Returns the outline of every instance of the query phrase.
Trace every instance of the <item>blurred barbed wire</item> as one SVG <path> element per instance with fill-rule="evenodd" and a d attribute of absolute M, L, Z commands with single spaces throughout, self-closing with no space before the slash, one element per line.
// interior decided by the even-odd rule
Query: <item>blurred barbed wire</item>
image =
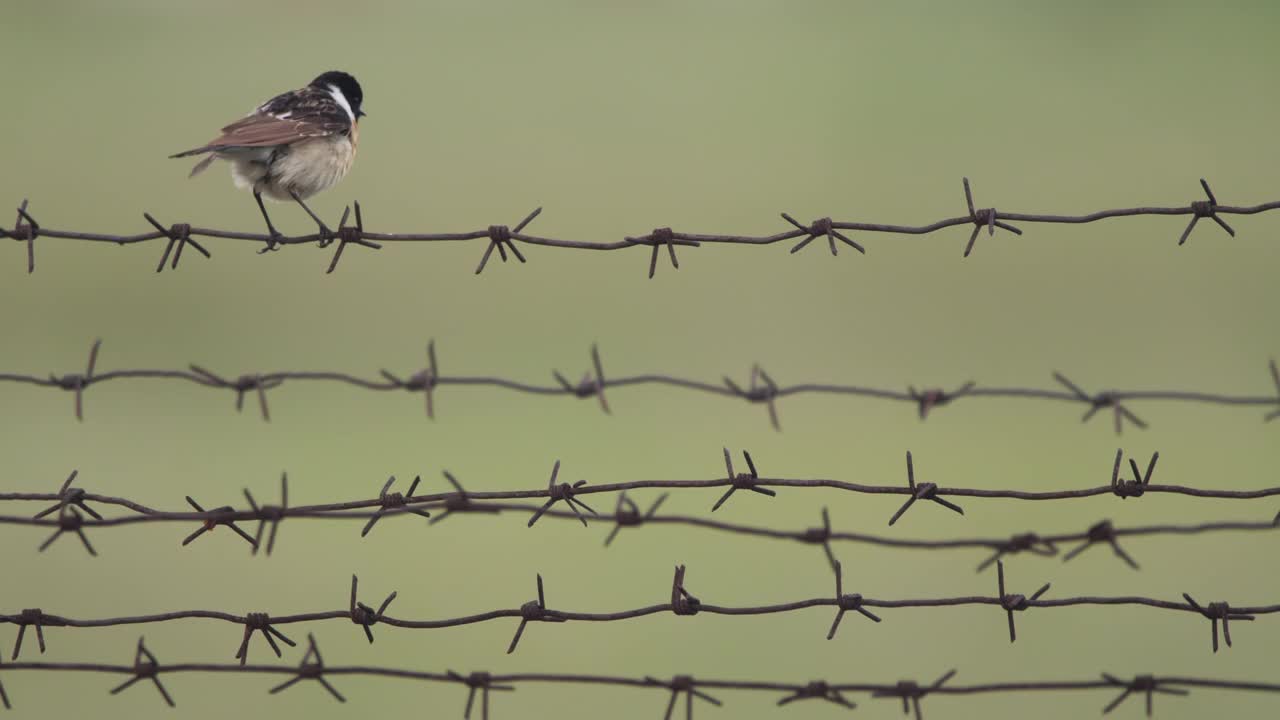
<path fill-rule="evenodd" d="M 606 414 L 613 412 L 605 390 L 620 387 L 663 386 L 733 398 L 752 404 L 764 404 L 773 429 L 781 430 L 778 402 L 782 398 L 807 394 L 864 397 L 899 402 L 914 406 L 921 421 L 937 409 L 962 399 L 995 398 L 1010 400 L 1067 402 L 1086 407 L 1080 421 L 1086 422 L 1105 409 L 1111 413 L 1116 434 L 1121 433 L 1126 422 L 1144 430 L 1148 424 L 1127 406 L 1134 401 L 1173 401 L 1197 404 L 1274 408 L 1262 418 L 1267 422 L 1280 418 L 1280 369 L 1273 358 L 1268 365 L 1274 394 L 1240 395 L 1201 391 L 1171 390 L 1097 390 L 1090 392 L 1058 371 L 1051 375 L 1062 389 L 986 386 L 971 380 L 952 390 L 909 385 L 904 389 L 843 384 L 805 382 L 781 386 L 759 363 L 753 366 L 745 384 L 724 375 L 720 384 L 659 373 L 606 377 L 598 347 L 591 346 L 589 368 L 575 384 L 557 369 L 550 372 L 556 384 L 541 385 L 503 377 L 441 373 L 433 340 L 427 343 L 425 364 L 403 376 L 383 368 L 375 379 L 334 371 L 275 371 L 222 375 L 193 363 L 186 369 L 159 369 L 137 368 L 100 371 L 98 363 L 102 340 L 92 343 L 84 371 L 43 375 L 0 372 L 0 383 L 22 384 L 73 393 L 75 418 L 84 420 L 84 391 L 93 386 L 112 381 L 183 381 L 207 388 L 233 392 L 237 411 L 242 411 L 247 395 L 255 396 L 264 422 L 271 419 L 267 393 L 288 382 L 322 382 L 342 384 L 376 392 L 405 392 L 422 395 L 427 417 L 435 418 L 435 391 L 442 386 L 493 388 L 537 396 L 556 396 L 595 400 Z"/>
<path fill-rule="evenodd" d="M 0 525 L 49 527 L 55 530 L 39 547 L 44 550 L 65 533 L 76 535 L 91 554 L 97 554 L 85 531 L 146 523 L 196 523 L 196 529 L 181 540 L 184 546 L 218 527 L 226 527 L 249 545 L 253 553 L 273 551 L 281 522 L 287 518 L 364 521 L 360 537 L 366 537 L 380 520 L 412 514 L 435 523 L 453 515 L 484 515 L 511 512 L 529 513 L 529 528 L 543 517 L 588 523 L 588 518 L 598 518 L 612 527 L 604 541 L 608 547 L 623 529 L 664 524 L 700 527 L 732 534 L 790 540 L 821 547 L 832 567 L 836 561 L 830 543 L 844 541 L 887 547 L 933 550 L 982 549 L 993 553 L 977 567 L 980 572 L 1002 557 L 1026 553 L 1046 557 L 1058 557 L 1060 544 L 1079 543 L 1062 558 L 1070 560 L 1091 547 L 1105 545 L 1132 569 L 1139 563 L 1119 545 L 1122 538 L 1164 535 L 1189 535 L 1226 531 L 1268 532 L 1280 528 L 1280 513 L 1269 521 L 1233 521 L 1117 527 L 1109 520 L 1100 520 L 1082 531 L 1051 534 L 1024 532 L 1004 538 L 908 539 L 834 530 L 825 507 L 821 513 L 822 526 L 791 530 L 717 521 L 702 517 L 657 514 L 672 490 L 726 489 L 711 509 L 714 513 L 739 490 L 773 497 L 777 488 L 812 489 L 823 488 L 867 494 L 906 495 L 907 499 L 889 519 L 893 526 L 916 501 L 929 501 L 963 515 L 963 511 L 946 497 L 996 498 L 1039 501 L 1076 499 L 1112 495 L 1123 500 L 1161 493 L 1208 499 L 1260 500 L 1280 496 L 1280 487 L 1239 490 L 1209 489 L 1151 483 L 1159 453 L 1153 454 L 1144 472 L 1131 457 L 1132 479 L 1121 478 L 1123 451 L 1117 449 L 1109 485 L 1060 490 L 1039 490 L 956 488 L 916 481 L 912 454 L 907 452 L 907 485 L 868 485 L 821 478 L 797 479 L 761 477 L 749 453 L 743 452 L 749 472 L 736 472 L 725 448 L 725 477 L 717 479 L 687 480 L 644 480 L 599 484 L 557 482 L 561 465 L 556 461 L 546 488 L 468 491 L 450 471 L 443 471 L 452 492 L 416 494 L 422 476 L 413 478 L 406 493 L 393 490 L 395 475 L 385 482 L 376 496 L 327 504 L 290 505 L 288 474 L 281 474 L 279 504 L 259 503 L 248 487 L 242 491 L 248 507 L 220 506 L 207 509 L 191 496 L 185 497 L 191 511 L 164 511 L 127 498 L 94 493 L 74 485 L 79 473 L 74 470 L 54 493 L 0 492 L 0 502 L 30 502 L 53 503 L 33 516 L 0 515 Z M 614 512 L 600 516 L 583 498 L 600 493 L 617 494 Z M 644 488 L 668 490 L 644 510 L 626 493 Z M 132 513 L 106 518 L 92 504 L 126 509 Z M 496 502 L 515 499 L 543 499 L 541 505 Z M 253 536 L 239 527 L 238 522 L 258 522 Z"/>
<path fill-rule="evenodd" d="M 113 696 L 142 681 L 150 681 L 168 706 L 177 705 L 161 678 L 183 673 L 284 676 L 285 680 L 269 690 L 274 695 L 304 681 L 313 681 L 338 702 L 347 700 L 330 679 L 341 676 L 359 676 L 451 684 L 467 689 L 463 717 L 468 719 L 476 708 L 482 720 L 490 720 L 491 691 L 513 692 L 518 685 L 601 686 L 655 690 L 666 695 L 664 720 L 670 720 L 681 703 L 686 720 L 692 720 L 696 701 L 718 706 L 724 703 L 709 693 L 715 691 L 751 691 L 776 695 L 778 707 L 811 700 L 853 709 L 857 704 L 845 694 L 865 693 L 871 698 L 901 702 L 904 713 L 911 712 L 917 720 L 923 720 L 922 701 L 930 696 L 968 696 L 992 694 L 1106 691 L 1115 695 L 1101 710 L 1106 715 L 1132 696 L 1144 698 L 1148 717 L 1152 714 L 1154 695 L 1185 696 L 1193 689 L 1213 689 L 1229 691 L 1280 692 L 1278 683 L 1182 676 L 1141 674 L 1130 677 L 1104 672 L 1096 679 L 993 682 L 964 685 L 948 683 L 958 673 L 954 668 L 931 681 L 902 680 L 892 683 L 847 682 L 815 680 L 799 683 L 773 679 L 751 680 L 727 680 L 678 675 L 667 678 L 545 672 L 495 674 L 483 671 L 464 673 L 448 670 L 435 672 L 376 666 L 326 665 L 314 635 L 309 635 L 306 652 L 297 666 L 201 663 L 161 663 L 139 638 L 131 665 L 90 662 L 23 662 L 0 663 L 0 675 L 22 671 L 49 673 L 95 673 L 125 676 L 125 680 L 110 690 Z M 0 683 L 0 701 L 9 709 L 12 702 Z"/>
<path fill-rule="evenodd" d="M 44 631 L 49 628 L 96 628 L 167 623 L 193 619 L 215 620 L 243 626 L 240 642 L 234 656 L 242 665 L 247 663 L 251 639 L 259 632 L 277 657 L 283 656 L 279 644 L 296 645 L 280 628 L 287 625 L 338 620 L 358 625 L 371 645 L 374 641 L 374 625 L 417 630 L 452 628 L 505 619 L 519 619 L 506 651 L 513 654 L 530 624 L 586 622 L 623 622 L 665 613 L 681 616 L 707 615 L 754 616 L 795 613 L 814 608 L 835 608 L 835 614 L 825 637 L 833 640 L 847 613 L 856 613 L 877 624 L 883 620 L 871 610 L 917 609 L 935 611 L 939 609 L 970 606 L 995 606 L 1006 615 L 1009 642 L 1017 641 L 1015 614 L 1034 609 L 1125 606 L 1143 611 L 1163 610 L 1192 613 L 1210 621 L 1213 653 L 1219 652 L 1219 626 L 1227 647 L 1232 645 L 1230 622 L 1253 621 L 1257 616 L 1280 613 L 1280 605 L 1235 606 L 1223 601 L 1200 603 L 1188 593 L 1182 593 L 1183 602 L 1140 596 L 1080 596 L 1042 599 L 1052 586 L 1046 582 L 1030 595 L 1008 591 L 1003 561 L 997 560 L 996 594 L 918 598 L 877 598 L 846 592 L 841 563 L 833 564 L 834 594 L 778 603 L 755 605 L 721 605 L 701 600 L 686 584 L 686 566 L 677 565 L 671 583 L 664 589 L 669 601 L 607 612 L 559 610 L 549 607 L 542 574 L 536 576 L 536 597 L 516 607 L 474 611 L 462 616 L 434 619 L 398 618 L 386 612 L 399 593 L 391 591 L 376 608 L 359 600 L 357 576 L 352 576 L 347 606 L 339 609 L 287 614 L 260 612 L 237 613 L 219 610 L 195 609 L 89 619 L 68 617 L 30 607 L 12 615 L 0 615 L 0 622 L 18 626 L 12 659 L 19 658 L 26 630 L 33 627 L 41 654 L 46 650 Z"/>
<path fill-rule="evenodd" d="M 1085 224 L 1111 218 L 1143 216 L 1192 216 L 1178 238 L 1178 245 L 1184 244 L 1200 220 L 1210 219 L 1233 238 L 1236 230 L 1223 219 L 1223 215 L 1252 215 L 1280 208 L 1280 200 L 1247 206 L 1221 205 L 1206 180 L 1199 180 L 1206 198 L 1175 206 L 1115 208 L 1078 215 L 1009 212 L 976 206 L 968 179 L 962 180 L 967 213 L 921 225 L 901 225 L 854 221 L 837 221 L 828 216 L 804 224 L 785 212 L 780 216 L 791 228 L 781 232 L 758 236 L 677 232 L 667 226 L 612 242 L 591 242 L 527 234 L 524 230 L 543 210 L 539 207 L 527 215 L 514 228 L 500 224 L 473 231 L 428 233 L 393 233 L 366 231 L 363 211 L 358 201 L 354 205 L 355 225 L 348 225 L 352 207 L 346 208 L 335 232 L 318 220 L 318 233 L 296 236 L 277 236 L 193 226 L 189 222 L 164 225 L 148 212 L 142 215 L 155 230 L 131 235 L 53 229 L 37 222 L 26 199 L 18 206 L 14 227 L 0 229 L 0 236 L 26 243 L 28 273 L 35 270 L 35 240 L 42 238 L 111 243 L 123 246 L 162 240 L 167 242 L 155 272 L 176 268 L 187 245 L 207 258 L 212 254 L 194 238 L 200 237 L 263 243 L 263 252 L 287 245 L 314 244 L 322 248 L 338 243 L 326 272 L 333 273 L 349 244 L 379 250 L 383 243 L 480 241 L 487 244 L 474 273 L 481 273 L 496 250 L 502 261 L 507 262 L 509 251 L 521 264 L 527 260 L 515 243 L 567 249 L 610 251 L 636 247 L 650 247 L 648 274 L 654 276 L 660 251 L 665 248 L 674 269 L 679 267 L 675 247 L 694 248 L 704 244 L 763 245 L 799 240 L 789 251 L 795 254 L 817 239 L 824 239 L 833 256 L 842 244 L 865 255 L 865 246 L 844 232 L 923 235 L 958 226 L 972 227 L 963 254 L 969 257 L 982 230 L 992 236 L 997 228 L 1020 236 L 1023 231 L 1009 223 Z"/>

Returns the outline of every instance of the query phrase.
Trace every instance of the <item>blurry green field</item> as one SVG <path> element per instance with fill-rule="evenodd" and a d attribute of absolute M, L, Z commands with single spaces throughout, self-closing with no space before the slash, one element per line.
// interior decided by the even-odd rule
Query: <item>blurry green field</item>
<path fill-rule="evenodd" d="M 269 96 L 335 67 L 356 73 L 367 94 L 359 160 L 349 178 L 311 204 L 333 222 L 356 199 L 371 231 L 447 231 L 514 223 L 538 205 L 537 233 L 605 242 L 666 225 L 683 231 L 764 234 L 787 229 L 777 214 L 917 224 L 963 212 L 962 176 L 970 177 L 981 207 L 1057 213 L 1191 202 L 1205 176 L 1225 204 L 1280 199 L 1274 6 L 1247 2 L 1185 8 L 1153 3 L 568 2 L 9 2 L 1 26 L 0 205 L 30 198 L 34 217 L 56 229 L 144 232 L 144 210 L 163 221 L 259 231 L 257 208 L 219 169 L 186 182 L 187 162 L 167 160 Z M 961 260 L 968 227 L 921 237 L 855 235 L 869 253 L 714 247 L 681 251 L 681 268 L 646 280 L 647 250 L 594 253 L 526 247 L 527 264 L 495 263 L 475 277 L 481 242 L 349 249 L 337 274 L 323 275 L 331 254 L 307 246 L 259 256 L 250 244 L 210 241 L 211 261 L 189 252 L 177 272 L 153 273 L 162 245 L 127 248 L 38 239 L 36 274 L 26 276 L 24 246 L 0 241 L 0 372 L 78 371 L 92 338 L 105 338 L 100 367 L 185 367 L 190 361 L 233 374 L 279 369 L 412 372 L 434 336 L 444 370 L 549 382 L 553 366 L 576 378 L 597 341 L 612 375 L 664 371 L 714 382 L 762 363 L 778 382 L 829 381 L 902 388 L 980 383 L 1050 387 L 1056 369 L 1087 386 L 1270 393 L 1266 359 L 1280 353 L 1280 213 L 1233 219 L 1234 240 L 1207 222 L 1179 249 L 1184 218 L 1135 218 L 1081 226 L 1029 225 L 1021 238 L 998 233 Z M 297 504 L 373 496 L 391 473 L 444 492 L 443 468 L 476 490 L 537 487 L 557 457 L 569 482 L 718 476 L 722 447 L 749 449 L 764 474 L 897 484 L 908 448 L 920 478 L 946 485 L 1043 489 L 1105 484 L 1117 445 L 1141 458 L 1160 450 L 1159 482 L 1234 489 L 1278 485 L 1280 423 L 1262 424 L 1266 410 L 1135 402 L 1151 429 L 1115 438 L 1106 417 L 1081 425 L 1075 406 L 980 401 L 940 409 L 922 424 L 911 405 L 806 396 L 780 402 L 785 433 L 771 431 L 763 408 L 670 390 L 618 389 L 609 418 L 593 402 L 442 388 L 430 423 L 417 396 L 289 384 L 272 394 L 272 423 L 233 410 L 233 397 L 182 384 L 116 384 L 90 389 L 84 424 L 73 420 L 70 394 L 0 384 L 1 491 L 52 491 L 76 467 L 83 487 L 160 506 L 239 504 L 242 486 L 268 498 L 287 469 Z M 96 560 L 67 539 L 38 555 L 44 531 L 0 526 L 0 614 L 32 607 L 79 618 L 193 608 L 281 613 L 344 608 L 352 572 L 372 599 L 396 589 L 395 615 L 427 619 L 520 605 L 542 572 L 553 608 L 610 610 L 665 601 L 677 562 L 704 603 L 759 604 L 829 594 L 832 580 L 818 548 L 668 527 L 627 532 L 606 552 L 607 524 L 539 523 L 509 517 L 386 521 L 362 541 L 358 523 L 284 522 L 275 557 L 256 557 L 224 530 L 181 549 L 187 526 L 138 526 L 94 533 Z M 1010 646 L 999 609 L 887 610 L 880 625 L 853 619 L 828 643 L 829 609 L 767 617 L 657 616 L 623 623 L 532 625 L 514 655 L 504 655 L 515 621 L 430 632 L 378 628 L 375 646 L 345 622 L 312 624 L 329 663 L 503 672 L 553 671 L 875 682 L 933 679 L 954 666 L 965 683 L 1161 673 L 1275 681 L 1275 619 L 1233 625 L 1234 647 L 1212 655 L 1206 619 L 1125 608 L 1027 611 Z M 1100 498 L 1066 503 L 968 502 L 964 517 L 926 506 L 885 528 L 900 499 L 799 491 L 734 498 L 716 518 L 787 528 L 812 526 L 827 505 L 838 528 L 916 538 L 1071 531 L 1108 517 L 1118 524 L 1273 518 L 1275 502 Z M 1280 602 L 1272 535 L 1223 535 L 1132 541 L 1141 573 L 1097 549 L 1073 562 L 1016 556 L 1006 568 L 1018 592 L 1053 581 L 1052 595 L 1192 595 L 1242 606 Z M 446 686 L 339 677 L 346 707 L 308 684 L 268 697 L 274 679 L 180 675 L 166 681 L 184 717 L 461 716 L 466 693 Z M 849 589 L 877 598 L 993 594 L 995 576 L 972 571 L 984 553 L 929 553 L 837 546 Z M 128 662 L 140 632 L 161 661 L 231 661 L 241 633 L 226 623 L 191 621 L 143 628 L 47 629 L 47 660 Z M 117 677 L 2 673 L 18 717 L 172 717 L 149 686 L 108 697 Z M 493 718 L 659 718 L 664 692 L 529 686 L 494 697 Z M 928 698 L 927 718 L 1074 718 L 1098 713 L 1107 693 Z M 1280 697 L 1200 691 L 1156 700 L 1159 718 L 1274 717 Z M 848 711 L 811 702 L 776 709 L 773 696 L 721 693 L 725 708 L 698 707 L 698 718 L 834 718 Z M 705 514 L 717 491 L 674 495 L 666 511 Z M 898 717 L 895 702 L 855 696 L 861 717 Z M 311 231 L 301 211 L 278 205 L 273 215 L 286 233 Z M 16 629 L 0 626 L 0 649 L 7 661 Z M 1141 718 L 1139 700 L 1114 715 Z"/>

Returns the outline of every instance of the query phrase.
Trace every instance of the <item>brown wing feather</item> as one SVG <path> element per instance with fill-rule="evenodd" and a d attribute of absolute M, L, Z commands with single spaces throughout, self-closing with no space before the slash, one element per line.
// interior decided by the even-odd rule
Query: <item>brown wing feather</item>
<path fill-rule="evenodd" d="M 336 133 L 345 128 L 332 124 L 255 114 L 242 119 L 223 128 L 220 136 L 205 145 L 211 148 L 237 146 L 244 147 L 258 147 L 285 144 L 312 137 L 321 137 Z"/>
<path fill-rule="evenodd" d="M 258 111 L 222 128 L 221 134 L 203 146 L 170 156 L 175 158 L 235 147 L 266 147 L 288 144 L 308 138 L 322 137 L 350 131 L 352 124 L 344 111 L 327 92 L 310 87 L 283 94 L 262 105 Z"/>

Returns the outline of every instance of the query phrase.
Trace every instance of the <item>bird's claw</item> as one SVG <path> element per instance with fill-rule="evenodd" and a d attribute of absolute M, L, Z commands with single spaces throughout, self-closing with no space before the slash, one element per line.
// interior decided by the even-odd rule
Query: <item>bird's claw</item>
<path fill-rule="evenodd" d="M 322 248 L 326 248 L 334 242 L 337 236 L 326 224 L 319 223 L 317 247 Z"/>
<path fill-rule="evenodd" d="M 285 236 L 273 228 L 269 228 L 265 247 L 257 251 L 258 254 L 263 254 L 267 252 L 278 251 Z"/>

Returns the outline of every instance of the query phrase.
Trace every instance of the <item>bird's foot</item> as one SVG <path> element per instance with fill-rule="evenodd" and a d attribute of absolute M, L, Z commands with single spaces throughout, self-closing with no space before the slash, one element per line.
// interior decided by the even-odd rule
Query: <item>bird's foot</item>
<path fill-rule="evenodd" d="M 265 247 L 258 250 L 258 254 L 262 254 L 279 250 L 285 237 L 285 236 L 272 227 L 268 227 L 268 236 Z"/>
<path fill-rule="evenodd" d="M 337 236 L 329 227 L 322 222 L 318 222 L 318 237 L 317 246 L 320 248 L 326 248 L 333 243 Z"/>

